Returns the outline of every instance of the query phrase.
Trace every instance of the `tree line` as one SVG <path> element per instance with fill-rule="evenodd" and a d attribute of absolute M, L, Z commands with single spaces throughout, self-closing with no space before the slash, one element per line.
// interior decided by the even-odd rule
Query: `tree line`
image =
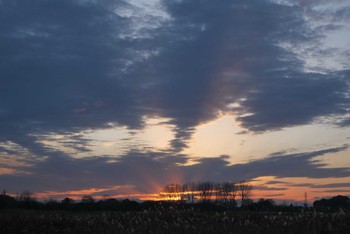
<path fill-rule="evenodd" d="M 37 199 L 31 191 L 25 191 L 15 197 L 9 196 L 4 193 L 0 195 L 0 209 L 14 209 L 37 210 L 57 210 L 80 211 L 136 211 L 141 210 L 141 204 L 135 201 L 127 199 L 119 200 L 114 198 L 110 198 L 106 197 L 105 199 L 97 200 L 91 195 L 86 195 L 82 196 L 80 202 L 67 197 L 60 201 L 54 200 L 49 200 L 42 202 Z"/>
<path fill-rule="evenodd" d="M 335 211 L 340 209 L 345 210 L 350 210 L 350 198 L 346 196 L 339 195 L 334 197 L 328 198 L 323 198 L 319 200 L 315 200 L 313 203 L 313 207 L 318 210 L 327 211 Z"/>
<path fill-rule="evenodd" d="M 0 210 L 17 209 L 42 210 L 57 210 L 80 211 L 134 211 L 158 209 L 165 210 L 172 208 L 181 209 L 213 210 L 218 211 L 234 210 L 259 211 L 278 211 L 295 212 L 313 210 L 325 212 L 344 211 L 350 211 L 350 197 L 340 195 L 333 197 L 313 201 L 313 206 L 305 206 L 289 204 L 284 203 L 277 205 L 273 199 L 266 199 L 262 198 L 254 202 L 251 198 L 252 186 L 245 182 L 234 183 L 230 182 L 219 183 L 209 182 L 198 182 L 200 183 L 170 184 L 166 185 L 160 193 L 162 201 L 148 201 L 138 202 L 127 199 L 122 200 L 106 197 L 100 200 L 96 200 L 92 195 L 84 195 L 81 199 L 77 201 L 67 197 L 60 201 L 50 200 L 42 202 L 37 200 L 33 193 L 25 191 L 15 197 L 10 196 L 3 192 L 0 196 Z M 236 199 L 241 201 L 241 205 L 237 206 Z"/>
<path fill-rule="evenodd" d="M 241 202 L 241 206 L 245 206 L 250 204 L 253 202 L 251 198 L 252 191 L 252 187 L 249 183 L 244 181 L 236 182 L 219 182 L 206 181 L 204 182 L 191 182 L 183 184 L 179 184 L 173 183 L 165 186 L 160 193 L 160 195 L 163 200 L 176 202 L 197 203 L 214 203 L 224 205 L 236 205 L 236 201 L 237 197 Z"/>

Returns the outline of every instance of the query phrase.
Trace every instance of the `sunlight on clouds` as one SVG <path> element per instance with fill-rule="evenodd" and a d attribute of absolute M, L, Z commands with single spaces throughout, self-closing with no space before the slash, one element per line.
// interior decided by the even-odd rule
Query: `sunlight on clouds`
<path fill-rule="evenodd" d="M 132 22 L 129 29 L 119 36 L 122 38 L 134 38 L 132 39 L 148 38 L 153 37 L 149 30 L 153 30 L 159 27 L 166 21 L 170 19 L 169 15 L 163 8 L 159 0 L 152 0 L 148 1 L 142 0 L 126 0 L 126 5 L 120 6 L 114 10 L 116 14 L 122 17 L 127 18 Z"/>
<path fill-rule="evenodd" d="M 62 151 L 76 158 L 86 157 L 99 155 L 110 156 L 117 156 L 127 152 L 131 149 L 136 150 L 152 149 L 159 150 L 165 150 L 169 148 L 169 143 L 174 137 L 173 126 L 167 123 L 170 119 L 154 117 L 144 117 L 145 127 L 139 130 L 130 130 L 126 127 L 122 126 L 111 126 L 111 128 L 85 131 L 72 134 L 63 135 L 57 134 L 46 135 L 41 137 L 40 143 L 48 147 Z M 83 146 L 82 150 L 78 147 Z"/>
<path fill-rule="evenodd" d="M 307 1 L 303 1 L 301 5 L 304 9 L 304 15 L 305 19 L 315 32 L 315 36 L 318 32 L 319 42 L 316 44 L 310 44 L 294 45 L 287 49 L 297 54 L 299 58 L 305 62 L 305 71 L 310 72 L 338 71 L 344 69 L 349 69 L 348 57 L 350 52 L 350 44 L 348 39 L 350 34 L 349 17 L 340 16 L 337 11 L 345 7 L 350 7 L 349 1 L 317 1 L 308 3 Z M 333 25 L 329 23 L 333 21 Z"/>
<path fill-rule="evenodd" d="M 208 123 L 198 126 L 189 144 L 189 148 L 183 152 L 187 154 L 198 157 L 214 157 L 220 155 L 231 155 L 231 163 L 243 163 L 252 160 L 260 159 L 276 152 L 281 152 L 281 154 L 302 152 L 316 150 L 320 148 L 324 148 L 336 146 L 341 146 L 348 143 L 349 130 L 345 128 L 337 128 L 330 125 L 322 124 L 307 125 L 287 128 L 281 130 L 259 134 L 244 133 L 245 129 L 241 128 L 235 120 L 234 116 L 227 115 Z M 244 134 L 239 134 L 241 132 Z"/>
<path fill-rule="evenodd" d="M 27 149 L 24 148 L 20 145 L 14 142 L 10 141 L 5 141 L 1 142 L 0 140 L 0 151 L 2 155 L 5 154 L 20 154 L 22 155 L 27 154 L 29 153 Z"/>
<path fill-rule="evenodd" d="M 245 130 L 242 129 L 236 124 L 233 116 L 229 116 L 227 115 L 213 121 L 197 126 L 193 135 L 192 139 L 189 144 L 189 148 L 184 151 L 184 153 L 191 155 L 212 157 L 224 154 L 228 154 L 229 155 L 235 152 L 234 150 L 239 146 L 239 136 L 235 133 Z"/>
<path fill-rule="evenodd" d="M 349 188 L 344 186 L 334 187 L 336 191 L 332 192 L 327 188 L 323 188 L 311 187 L 316 186 L 325 185 L 335 183 L 346 183 L 349 181 L 350 177 L 342 178 L 327 178 L 312 179 L 303 177 L 279 178 L 272 176 L 264 176 L 262 177 L 258 177 L 249 182 L 253 187 L 252 194 L 252 199 L 269 198 L 288 201 L 293 200 L 299 202 L 304 202 L 304 196 L 306 191 L 308 197 L 308 201 L 310 202 L 319 197 L 335 196 L 335 195 L 339 194 L 339 189 L 343 189 L 344 191 Z M 88 188 L 79 190 L 57 191 L 47 191 L 35 194 L 41 199 L 45 199 L 49 198 L 62 199 L 65 197 L 69 197 L 79 201 L 83 195 L 91 195 L 96 199 L 104 199 L 109 197 L 118 198 L 135 198 L 143 200 L 160 200 L 159 191 L 161 191 L 162 185 L 156 184 L 152 189 L 153 193 L 145 193 L 139 192 L 135 186 L 129 185 L 120 185 L 101 188 Z M 179 184 L 184 182 L 178 181 Z"/>
<path fill-rule="evenodd" d="M 134 193 L 134 186 L 128 185 L 118 185 L 116 186 L 111 186 L 103 188 L 88 188 L 79 190 L 57 191 L 47 191 L 35 194 L 38 198 L 42 199 L 53 198 L 58 199 L 62 199 L 66 197 L 69 197 L 76 200 L 80 200 L 84 195 L 90 195 L 94 197 L 96 199 L 104 199 L 107 197 L 112 196 L 117 199 L 118 195 L 122 194 L 122 196 L 127 197 L 126 195 Z"/>
<path fill-rule="evenodd" d="M 70 155 L 77 154 L 78 152 L 76 149 L 66 146 L 64 142 L 67 141 L 69 141 L 72 134 L 67 135 L 63 135 L 49 134 L 51 135 L 47 135 L 43 136 L 47 139 L 42 139 L 37 141 L 37 143 L 39 143 L 51 149 L 54 149 L 62 151 L 66 153 L 67 154 L 72 154 Z"/>
<path fill-rule="evenodd" d="M 318 186 L 316 185 L 321 185 L 335 183 L 346 183 L 350 181 L 350 177 L 334 178 L 316 178 L 296 177 L 286 177 L 282 178 L 272 177 L 258 177 L 260 178 L 262 182 L 264 178 L 266 182 L 271 181 L 277 181 L 286 183 L 289 186 L 298 186 L 308 184 Z"/>
<path fill-rule="evenodd" d="M 132 185 L 118 185 L 116 186 L 111 186 L 103 188 L 89 188 L 78 190 L 56 191 L 48 191 L 37 193 L 35 193 L 35 196 L 40 199 L 56 199 L 61 200 L 68 197 L 77 201 L 81 200 L 84 195 L 88 195 L 93 197 L 93 198 L 98 200 L 111 198 L 118 199 L 124 199 L 129 198 L 129 199 L 152 200 L 159 200 L 160 198 L 157 189 L 155 193 L 141 193 Z"/>
<path fill-rule="evenodd" d="M 93 142 L 89 148 L 92 152 L 84 153 L 80 153 L 78 157 L 82 157 L 92 155 L 119 155 L 126 151 L 127 146 L 129 146 L 130 137 L 130 133 L 126 127 L 112 127 L 114 128 L 93 130 L 88 132 L 84 134 L 84 138 L 91 140 Z"/>
<path fill-rule="evenodd" d="M 309 202 L 321 197 L 333 196 L 345 193 L 340 193 L 338 189 L 349 189 L 346 185 L 342 186 L 341 183 L 347 183 L 350 181 L 350 177 L 338 178 L 317 178 L 319 179 L 311 178 L 299 177 L 283 178 L 279 178 L 271 176 L 256 177 L 252 182 L 253 187 L 266 186 L 266 188 L 276 189 L 278 190 L 274 190 L 269 191 L 259 190 L 254 190 L 254 198 L 259 198 L 264 197 L 264 194 L 275 195 L 273 194 L 279 195 L 277 199 L 295 200 L 303 203 L 305 193 L 306 191 L 308 198 Z M 334 191 L 332 191 L 328 188 L 319 188 L 316 186 L 328 185 L 330 184 L 339 184 L 339 187 L 333 187 Z M 350 192 L 344 194 L 349 195 Z M 278 189 L 287 189 L 285 190 L 279 190 Z"/>
<path fill-rule="evenodd" d="M 1 168 L 0 166 L 0 175 L 4 175 L 9 174 L 7 175 L 14 174 L 16 173 L 16 170 L 8 168 Z"/>
<path fill-rule="evenodd" d="M 238 153 L 244 155 L 251 160 L 254 159 L 258 159 L 263 156 L 278 152 L 287 153 L 295 153 L 309 151 L 336 146 L 341 146 L 347 143 L 349 133 L 347 129 L 342 129 L 334 127 L 330 125 L 316 124 L 308 125 L 286 128 L 279 131 L 269 132 L 261 134 L 255 134 L 247 135 L 245 139 L 244 145 L 237 150 Z"/>
<path fill-rule="evenodd" d="M 86 138 L 91 140 L 94 142 L 91 148 L 92 152 L 88 154 L 105 155 L 119 155 L 131 149 L 137 149 L 142 150 L 145 148 L 152 148 L 160 150 L 168 148 L 170 140 L 175 136 L 171 129 L 173 127 L 164 123 L 169 119 L 157 118 L 145 118 L 145 128 L 140 130 L 133 130 L 131 133 L 128 129 L 121 127 L 116 127 L 112 129 L 106 129 L 93 131 L 85 135 Z"/>
<path fill-rule="evenodd" d="M 146 143 L 149 147 L 160 149 L 165 149 L 169 147 L 169 143 L 174 137 L 174 133 L 172 130 L 173 126 L 166 123 L 170 120 L 169 119 L 163 118 L 149 118 L 145 120 L 146 124 L 146 128 L 135 135 L 135 137 Z"/>
<path fill-rule="evenodd" d="M 331 154 L 328 154 L 313 158 L 312 162 L 313 161 L 318 164 L 320 163 L 323 164 L 323 163 L 327 165 L 320 167 L 323 168 L 342 168 L 346 167 L 350 168 L 350 148 L 349 150 Z"/>
<path fill-rule="evenodd" d="M 13 167 L 29 167 L 33 165 L 30 163 L 18 160 L 15 155 L 10 155 L 4 156 L 0 154 L 0 166 Z"/>
<path fill-rule="evenodd" d="M 30 172 L 26 170 L 33 166 L 35 162 L 39 161 L 39 160 L 32 156 L 28 150 L 15 143 L 10 141 L 5 141 L 7 142 L 0 142 L 0 175 L 3 174 L 30 174 Z"/>
<path fill-rule="evenodd" d="M 315 31 L 314 36 L 318 35 L 318 43 L 306 43 L 298 44 L 290 42 L 288 43 L 284 42 L 279 44 L 280 47 L 288 51 L 295 53 L 304 63 L 304 72 L 310 72 L 323 73 L 331 71 L 337 71 L 350 68 L 349 66 L 348 59 L 350 51 L 349 34 L 350 36 L 349 17 L 339 16 L 336 12 L 345 7 L 350 7 L 350 1 L 306 1 L 298 2 L 287 0 L 271 0 L 274 2 L 285 5 L 300 5 L 304 10 L 304 18 L 308 23 L 309 26 Z M 333 25 L 329 23 L 333 21 Z"/>

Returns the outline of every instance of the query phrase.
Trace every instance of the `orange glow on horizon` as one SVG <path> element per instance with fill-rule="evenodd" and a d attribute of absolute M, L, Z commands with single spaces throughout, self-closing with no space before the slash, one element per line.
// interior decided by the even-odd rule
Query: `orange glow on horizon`
<path fill-rule="evenodd" d="M 180 195 L 174 198 L 167 198 L 168 194 L 163 192 L 157 193 L 132 193 L 104 195 L 95 195 L 86 191 L 92 191 L 89 189 L 86 190 L 81 190 L 81 193 L 71 192 L 52 192 L 54 191 L 35 193 L 34 195 L 37 199 L 42 200 L 47 200 L 52 199 L 57 200 L 61 200 L 68 197 L 74 200 L 79 201 L 85 195 L 91 195 L 94 199 L 98 200 L 102 200 L 107 198 L 122 199 L 127 199 L 145 201 L 178 201 L 182 200 Z M 279 191 L 272 191 L 268 193 L 265 191 L 253 189 L 252 192 L 251 197 L 253 200 L 257 200 L 261 198 L 277 200 L 282 201 L 287 201 L 304 202 L 304 195 L 306 191 L 308 195 L 308 203 L 312 203 L 314 200 L 326 197 L 330 197 L 343 194 L 339 192 L 322 192 L 322 190 L 318 191 L 314 190 L 310 191 L 310 189 L 301 187 L 302 188 L 290 189 L 281 192 Z M 10 196 L 16 197 L 17 194 L 13 194 L 9 193 Z M 240 200 L 238 193 L 235 200 Z M 214 195 L 209 199 L 213 200 L 215 196 Z M 350 192 L 350 190 L 346 195 L 347 197 Z"/>
<path fill-rule="evenodd" d="M 333 190 L 322 187 L 328 183 L 345 183 L 349 178 L 330 179 L 326 181 L 322 179 L 294 178 L 278 178 L 270 176 L 258 177 L 248 183 L 252 186 L 251 197 L 253 200 L 257 200 L 261 198 L 277 200 L 278 203 L 286 201 L 304 202 L 304 195 L 307 193 L 309 205 L 315 200 L 325 197 L 330 197 L 338 195 L 344 195 L 348 196 L 350 193 L 350 189 L 344 186 Z M 85 195 L 90 195 L 96 200 L 100 200 L 108 198 L 137 200 L 144 201 L 148 200 L 157 201 L 176 201 L 185 200 L 188 192 L 180 190 L 177 190 L 172 193 L 163 189 L 166 188 L 156 181 L 146 177 L 145 179 L 145 183 L 149 184 L 152 192 L 148 193 L 139 192 L 135 186 L 129 185 L 122 185 L 103 188 L 90 188 L 78 190 L 58 191 L 49 191 L 34 193 L 34 196 L 40 200 L 48 200 L 50 199 L 61 200 L 67 197 L 79 201 Z M 200 196 L 199 191 L 190 191 L 198 200 Z M 217 190 L 211 190 L 211 200 L 215 199 L 215 194 Z M 240 200 L 239 192 L 234 199 Z M 8 194 L 11 195 L 16 196 L 16 194 Z M 179 181 L 180 177 L 176 177 Z"/>

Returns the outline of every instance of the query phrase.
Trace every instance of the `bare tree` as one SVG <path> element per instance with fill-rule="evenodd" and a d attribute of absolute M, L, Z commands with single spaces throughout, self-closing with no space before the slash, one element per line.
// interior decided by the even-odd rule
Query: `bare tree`
<path fill-rule="evenodd" d="M 211 199 L 214 191 L 214 183 L 209 181 L 206 182 L 198 183 L 197 186 L 198 193 L 200 201 L 204 203 L 206 203 L 210 202 Z"/>
<path fill-rule="evenodd" d="M 235 183 L 231 182 L 225 182 L 220 185 L 221 192 L 221 199 L 224 204 L 229 204 L 227 203 L 235 202 L 235 200 L 237 192 L 237 187 Z"/>
<path fill-rule="evenodd" d="M 244 181 L 242 181 L 238 184 L 238 188 L 241 199 L 241 206 L 245 206 L 251 204 L 252 202 L 251 198 L 252 186 L 248 183 Z"/>
<path fill-rule="evenodd" d="M 224 199 L 223 201 L 223 184 L 221 183 L 215 183 L 214 186 L 215 199 L 216 203 L 223 203 Z"/>
<path fill-rule="evenodd" d="M 189 182 L 191 183 L 185 183 L 182 187 L 182 200 L 185 200 L 190 203 L 194 203 L 194 202 L 196 198 L 196 184 L 193 182 Z"/>
<path fill-rule="evenodd" d="M 68 205 L 70 205 L 74 203 L 74 200 L 68 197 L 64 198 L 61 202 L 61 204 Z"/>
<path fill-rule="evenodd" d="M 236 197 L 240 196 L 243 205 L 248 205 L 251 201 L 250 197 L 252 188 L 247 182 L 242 181 L 238 183 L 232 182 L 215 183 L 210 181 L 196 183 L 192 182 L 181 185 L 177 184 L 169 184 L 164 187 L 160 193 L 160 195 L 164 200 L 173 201 L 186 201 L 190 203 L 194 203 L 197 200 L 203 203 L 207 203 L 215 199 L 216 202 L 227 205 L 236 205 Z"/>
<path fill-rule="evenodd" d="M 161 193 L 162 198 L 166 200 L 173 201 L 177 201 L 181 200 L 181 198 L 182 186 L 178 184 L 167 184 L 163 189 Z"/>
<path fill-rule="evenodd" d="M 87 204 L 96 202 L 95 201 L 95 199 L 90 195 L 84 195 L 81 200 L 81 202 Z"/>
<path fill-rule="evenodd" d="M 36 201 L 36 199 L 33 193 L 29 191 L 24 191 L 18 196 L 18 200 L 22 202 L 32 202 Z"/>

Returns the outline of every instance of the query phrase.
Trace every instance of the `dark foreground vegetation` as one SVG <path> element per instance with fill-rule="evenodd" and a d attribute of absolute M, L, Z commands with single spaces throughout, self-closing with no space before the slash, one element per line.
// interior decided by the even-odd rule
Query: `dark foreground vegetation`
<path fill-rule="evenodd" d="M 0 212 L 0 227 L 1 233 L 301 233 L 350 233 L 350 213 L 318 212 L 257 212 L 229 211 L 225 212 L 203 211 L 192 209 L 165 209 L 159 208 L 150 210 L 121 212 L 78 212 L 56 211 L 14 211 Z"/>
<path fill-rule="evenodd" d="M 157 202 L 153 201 L 139 202 L 128 200 L 119 200 L 111 198 L 96 201 L 90 196 L 85 196 L 78 202 L 68 198 L 59 201 L 38 202 L 31 193 L 25 192 L 15 198 L 4 194 L 0 196 L 0 233 L 300 233 L 350 233 L 350 199 L 344 195 L 315 201 L 312 207 L 287 205 L 277 205 L 272 199 L 261 199 L 255 202 L 243 203 L 238 207 L 236 200 L 217 200 L 203 199 L 194 203 L 182 200 L 177 200 Z"/>
<path fill-rule="evenodd" d="M 216 200 L 212 201 L 210 200 L 193 203 L 189 203 L 181 200 L 177 201 L 152 201 L 138 202 L 127 199 L 119 200 L 112 198 L 108 198 L 97 201 L 96 202 L 92 196 L 83 196 L 82 200 L 77 202 L 69 198 L 66 198 L 59 202 L 60 201 L 51 200 L 43 202 L 39 202 L 34 197 L 28 196 L 16 198 L 6 195 L 0 195 L 0 210 L 31 210 L 54 211 L 69 211 L 78 212 L 101 211 L 140 211 L 156 209 L 160 208 L 165 209 L 170 209 L 175 207 L 182 210 L 191 209 L 202 211 L 217 211 L 221 212 L 228 211 L 245 211 L 296 212 L 304 212 L 308 211 L 323 212 L 350 212 L 350 200 L 348 197 L 339 195 L 328 199 L 323 199 L 314 201 L 313 206 L 309 207 L 305 204 L 302 206 L 297 206 L 284 204 L 276 205 L 275 201 L 271 199 L 260 199 L 255 202 L 251 199 L 249 203 L 241 203 L 240 207 L 235 200 L 223 203 Z"/>

